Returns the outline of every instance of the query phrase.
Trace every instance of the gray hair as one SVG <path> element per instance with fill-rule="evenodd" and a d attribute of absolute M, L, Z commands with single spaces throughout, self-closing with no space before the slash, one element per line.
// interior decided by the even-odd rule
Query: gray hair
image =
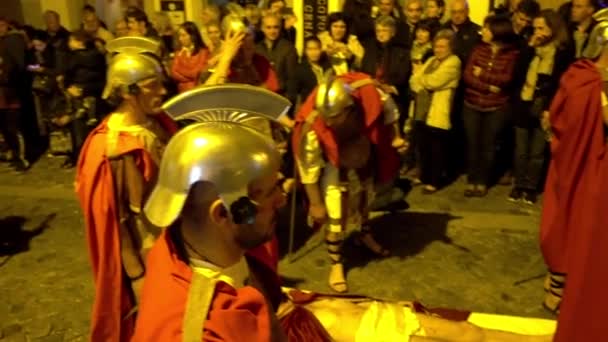
<path fill-rule="evenodd" d="M 454 39 L 455 35 L 453 31 L 450 29 L 442 29 L 436 33 L 433 39 L 433 42 L 435 42 L 442 39 L 448 40 L 450 48 L 453 49 L 454 43 Z"/>
<path fill-rule="evenodd" d="M 375 25 L 385 26 L 387 27 L 391 27 L 394 29 L 396 29 L 397 23 L 395 19 L 392 16 L 382 15 L 375 20 Z"/>

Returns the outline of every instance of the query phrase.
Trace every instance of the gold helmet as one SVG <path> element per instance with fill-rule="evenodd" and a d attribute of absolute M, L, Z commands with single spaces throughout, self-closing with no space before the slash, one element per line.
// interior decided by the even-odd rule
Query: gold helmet
<path fill-rule="evenodd" d="M 193 120 L 198 122 L 177 133 L 168 143 L 161 162 L 158 182 L 144 207 L 144 212 L 151 223 L 159 227 L 168 227 L 177 219 L 182 210 L 191 186 L 198 181 L 207 181 L 215 186 L 224 204 L 229 209 L 235 223 L 248 222 L 250 218 L 235 218 L 243 213 L 242 202 L 248 203 L 248 186 L 251 181 L 277 171 L 280 164 L 280 155 L 272 139 L 257 131 L 251 123 L 259 119 L 276 121 L 280 116 L 285 114 L 291 105 L 289 101 L 274 93 L 262 88 L 245 85 L 228 84 L 208 87 L 199 87 L 179 95 L 167 102 L 162 108 L 176 120 Z"/>
<path fill-rule="evenodd" d="M 230 32 L 238 33 L 236 32 L 252 33 L 252 28 L 248 21 L 245 17 L 243 12 L 233 10 L 233 11 L 224 17 L 221 24 L 221 30 L 224 37 Z"/>
<path fill-rule="evenodd" d="M 593 19 L 598 22 L 593 28 L 590 34 L 588 39 L 588 43 L 582 53 L 582 57 L 590 59 L 595 59 L 599 57 L 603 50 L 606 46 L 608 42 L 608 8 L 597 11 L 593 16 Z"/>
<path fill-rule="evenodd" d="M 323 118 L 328 118 L 336 116 L 343 112 L 344 109 L 354 104 L 352 96 L 351 97 L 352 90 L 350 86 L 340 79 L 335 77 L 331 71 L 328 71 L 324 76 L 324 80 L 318 85 L 315 101 L 315 109 L 320 113 Z"/>
<path fill-rule="evenodd" d="M 103 97 L 108 98 L 114 90 L 120 87 L 127 88 L 141 81 L 155 77 L 164 77 L 163 68 L 158 57 L 160 53 L 160 43 L 153 39 L 142 37 L 121 37 L 108 42 L 106 47 L 109 53 L 114 54 L 109 63 L 107 74 L 106 86 L 104 90 Z"/>

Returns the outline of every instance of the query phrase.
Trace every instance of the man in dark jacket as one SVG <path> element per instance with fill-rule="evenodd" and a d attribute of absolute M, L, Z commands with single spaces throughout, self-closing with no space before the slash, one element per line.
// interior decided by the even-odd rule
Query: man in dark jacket
<path fill-rule="evenodd" d="M 286 94 L 288 80 L 293 78 L 297 63 L 297 52 L 293 44 L 281 36 L 281 19 L 278 15 L 270 13 L 262 18 L 262 31 L 264 35 L 264 39 L 256 44 L 256 52 L 265 57 L 270 61 L 272 66 L 277 74 L 279 81 L 279 94 Z M 295 102 L 295 99 L 290 99 L 290 101 Z"/>
<path fill-rule="evenodd" d="M 24 97 L 23 90 L 27 86 L 24 81 L 26 77 L 25 67 L 26 47 L 25 37 L 20 33 L 10 28 L 8 20 L 4 18 L 0 18 L 0 129 L 7 145 L 9 149 L 7 159 L 13 162 L 16 169 L 23 172 L 29 168 L 29 163 L 26 158 L 25 141 L 22 131 L 23 119 L 21 115 L 22 99 Z"/>
<path fill-rule="evenodd" d="M 444 24 L 442 28 L 452 29 L 455 33 L 454 40 L 454 52 L 460 59 L 462 63 L 463 70 L 472 50 L 480 40 L 480 33 L 481 27 L 470 20 L 469 15 L 469 6 L 467 0 L 454 0 L 451 4 L 451 20 Z"/>
<path fill-rule="evenodd" d="M 480 33 L 481 27 L 470 20 L 469 15 L 469 8 L 467 0 L 453 0 L 450 9 L 451 16 L 450 21 L 446 22 L 442 28 L 449 29 L 455 32 L 453 44 L 453 51 L 461 59 L 461 66 L 463 71 L 474 47 L 480 42 L 481 38 Z M 452 117 L 453 128 L 452 131 L 454 142 L 452 149 L 449 171 L 456 174 L 464 167 L 464 154 L 465 146 L 464 129 L 462 119 L 462 112 L 464 101 L 464 85 L 462 81 L 456 91 L 453 104 Z"/>

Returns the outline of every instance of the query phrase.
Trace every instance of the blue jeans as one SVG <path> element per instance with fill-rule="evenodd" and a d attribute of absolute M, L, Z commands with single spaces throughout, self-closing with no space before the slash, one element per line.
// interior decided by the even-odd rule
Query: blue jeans
<path fill-rule="evenodd" d="M 543 167 L 545 160 L 545 149 L 547 144 L 545 139 L 546 133 L 539 127 L 527 128 L 515 127 L 515 148 L 514 165 L 515 187 L 524 190 L 537 191 L 540 179 L 542 177 Z"/>

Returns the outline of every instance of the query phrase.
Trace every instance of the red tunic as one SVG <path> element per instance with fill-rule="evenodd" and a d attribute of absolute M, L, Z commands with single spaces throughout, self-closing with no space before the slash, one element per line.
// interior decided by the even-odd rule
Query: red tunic
<path fill-rule="evenodd" d="M 182 327 L 192 276 L 192 270 L 185 262 L 181 260 L 174 244 L 171 240 L 171 228 L 165 230 L 149 253 L 147 261 L 148 272 L 145 279 L 134 338 L 132 342 L 164 341 L 162 342 L 182 341 Z M 216 286 L 214 295 L 204 327 L 203 341 L 236 341 L 267 342 L 271 340 L 271 325 L 270 316 L 272 308 L 268 304 L 263 294 L 251 286 L 247 286 L 236 289 L 225 283 L 219 282 Z M 275 278 L 275 290 L 279 289 Z"/>
<path fill-rule="evenodd" d="M 602 117 L 601 92 L 603 90 L 601 77 L 592 61 L 582 60 L 573 64 L 561 79 L 561 86 L 551 106 L 551 121 L 554 137 L 551 146 L 552 158 L 546 184 L 541 226 L 541 248 L 547 264 L 552 271 L 567 273 L 566 284 L 555 341 L 604 341 L 606 335 L 604 325 L 608 316 L 608 293 L 605 288 L 608 281 L 608 268 L 604 265 L 608 257 L 608 157 Z"/>
<path fill-rule="evenodd" d="M 106 153 L 108 127 L 106 119 L 89 134 L 81 151 L 77 167 L 76 184 L 76 191 L 84 214 L 89 255 L 92 263 L 95 287 L 95 298 L 93 306 L 91 324 L 91 341 L 128 341 L 133 333 L 135 316 L 125 320 L 121 320 L 134 306 L 123 270 L 120 249 L 120 235 L 118 217 L 118 209 L 115 202 L 114 182 L 111 165 Z M 150 181 L 155 173 L 157 167 L 143 147 L 139 139 L 126 133 L 121 133 L 118 138 L 117 153 L 122 155 L 127 153 L 133 155 L 145 180 Z M 158 120 L 168 132 L 173 133 L 178 129 L 171 119 L 164 115 L 157 115 Z"/>
<path fill-rule="evenodd" d="M 398 154 L 392 146 L 392 128 L 384 123 L 382 114 L 383 106 L 380 96 L 375 86 L 371 84 L 355 89 L 352 95 L 356 103 L 362 107 L 365 117 L 364 134 L 374 146 L 374 151 L 377 163 L 375 167 L 376 180 L 381 183 L 392 180 L 398 171 L 400 162 Z M 324 122 L 319 115 L 312 124 L 312 128 L 317 135 L 325 156 L 332 165 L 339 167 L 339 152 L 334 133 Z M 292 137 L 292 143 L 294 155 L 298 156 L 302 139 L 303 129 L 306 119 L 314 110 L 317 90 L 315 89 L 303 104 L 296 116 L 294 129 Z M 351 72 L 338 77 L 348 84 L 361 80 L 370 78 L 365 73 Z"/>
<path fill-rule="evenodd" d="M 206 49 L 201 49 L 197 54 L 189 56 L 185 53 L 183 51 L 177 52 L 173 60 L 171 71 L 171 76 L 177 83 L 179 92 L 181 93 L 193 88 L 198 84 L 201 73 L 206 69 L 209 56 L 209 51 Z"/>

